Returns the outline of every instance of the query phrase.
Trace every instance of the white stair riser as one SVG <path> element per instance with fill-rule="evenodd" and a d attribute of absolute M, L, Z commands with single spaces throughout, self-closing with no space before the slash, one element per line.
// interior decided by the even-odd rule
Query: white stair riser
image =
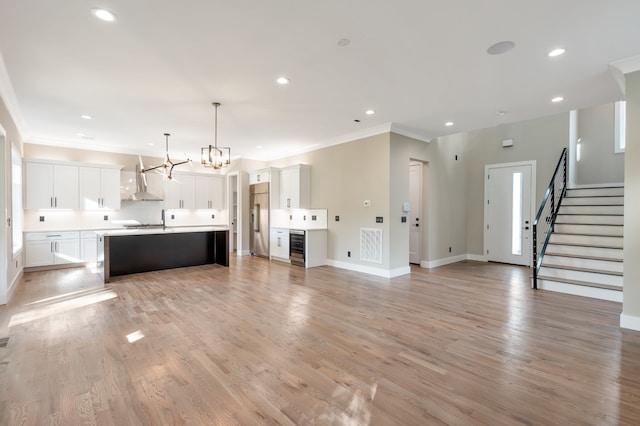
<path fill-rule="evenodd" d="M 624 228 L 621 226 L 593 225 L 582 225 L 560 224 L 556 224 L 554 228 L 554 232 L 565 234 L 595 235 L 619 236 L 622 237 Z"/>
<path fill-rule="evenodd" d="M 600 214 L 611 215 L 624 215 L 624 205 L 612 206 L 569 206 L 562 204 L 559 210 L 559 214 L 575 214 L 596 215 Z"/>
<path fill-rule="evenodd" d="M 571 205 L 624 205 L 624 197 L 565 197 L 562 202 L 562 205 L 568 206 Z"/>
<path fill-rule="evenodd" d="M 605 196 L 624 196 L 624 187 L 610 187 L 606 188 L 594 188 L 572 189 L 567 189 L 567 196 L 572 197 L 582 197 Z"/>
<path fill-rule="evenodd" d="M 621 262 L 588 259 L 567 257 L 552 255 L 545 255 L 543 259 L 543 266 L 550 265 L 574 267 L 576 268 L 596 270 L 604 272 L 612 272 L 623 273 L 623 263 Z"/>
<path fill-rule="evenodd" d="M 558 243 L 582 245 L 600 247 L 608 247 L 623 248 L 623 237 L 592 236 L 565 234 L 552 234 L 550 238 L 550 243 Z"/>
<path fill-rule="evenodd" d="M 623 292 L 621 291 L 605 289 L 570 284 L 544 280 L 538 280 L 538 289 L 552 291 L 581 296 L 617 302 L 622 302 Z"/>
<path fill-rule="evenodd" d="M 567 224 L 591 224 L 614 225 L 624 225 L 624 217 L 616 215 L 567 215 L 559 214 L 556 219 L 556 223 Z"/>
<path fill-rule="evenodd" d="M 549 243 L 547 246 L 546 253 L 550 254 L 552 253 L 576 256 L 582 256 L 614 259 L 623 260 L 623 249 L 617 249 L 582 246 L 576 246 L 553 244 Z"/>
<path fill-rule="evenodd" d="M 539 275 L 552 277 L 562 279 L 587 282 L 597 284 L 601 284 L 623 287 L 623 277 L 619 276 L 580 271 L 567 270 L 554 268 L 543 267 L 539 270 Z"/>

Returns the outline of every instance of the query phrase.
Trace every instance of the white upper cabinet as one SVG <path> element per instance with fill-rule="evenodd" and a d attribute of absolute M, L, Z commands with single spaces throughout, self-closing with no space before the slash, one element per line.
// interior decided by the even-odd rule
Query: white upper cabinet
<path fill-rule="evenodd" d="M 195 181 L 196 203 L 196 209 L 215 209 L 220 210 L 224 208 L 224 177 L 217 175 L 210 176 L 206 175 L 202 176 L 197 176 Z"/>
<path fill-rule="evenodd" d="M 25 209 L 78 209 L 79 205 L 79 183 L 78 166 L 71 165 L 55 164 L 44 162 L 39 162 L 25 161 L 26 189 Z"/>
<path fill-rule="evenodd" d="M 310 166 L 301 164 L 281 169 L 280 174 L 280 209 L 292 209 L 309 208 L 310 201 Z"/>
<path fill-rule="evenodd" d="M 181 174 L 175 173 L 174 175 L 174 179 L 166 181 L 165 192 L 165 205 L 167 209 L 196 209 L 196 175 Z"/>
<path fill-rule="evenodd" d="M 249 179 L 249 183 L 252 184 L 267 182 L 271 182 L 271 173 L 270 169 L 260 169 L 262 170 L 258 170 L 251 172 L 250 171 Z"/>
<path fill-rule="evenodd" d="M 79 179 L 80 209 L 93 210 L 105 209 L 116 210 L 120 208 L 120 173 L 119 168 L 79 167 Z"/>

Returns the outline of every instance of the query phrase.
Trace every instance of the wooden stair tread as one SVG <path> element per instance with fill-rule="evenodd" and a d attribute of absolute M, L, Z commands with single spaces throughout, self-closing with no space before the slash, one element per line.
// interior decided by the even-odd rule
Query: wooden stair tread
<path fill-rule="evenodd" d="M 581 255 L 575 254 L 571 254 L 552 252 L 545 252 L 545 256 L 553 256 L 573 258 L 582 259 L 594 260 L 607 261 L 622 263 L 624 259 L 597 256 Z M 592 247 L 591 245 L 586 247 Z"/>
<path fill-rule="evenodd" d="M 623 276 L 623 272 L 606 271 L 594 269 L 585 268 L 570 266 L 551 264 L 545 264 L 543 260 L 542 268 L 543 267 L 554 269 L 560 269 L 573 271 L 580 272 L 594 273 L 598 274 L 616 276 Z"/>
<path fill-rule="evenodd" d="M 594 283 L 577 280 L 566 279 L 541 275 L 538 275 L 537 279 L 540 280 L 552 281 L 556 282 L 589 287 L 598 288 L 609 290 L 617 291 L 621 291 L 624 289 L 620 286 L 617 286 L 604 284 Z"/>

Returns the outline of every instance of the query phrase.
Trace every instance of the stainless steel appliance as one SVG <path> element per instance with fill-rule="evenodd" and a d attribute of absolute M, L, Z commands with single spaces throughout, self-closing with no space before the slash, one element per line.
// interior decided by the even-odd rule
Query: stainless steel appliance
<path fill-rule="evenodd" d="M 269 182 L 254 184 L 250 185 L 250 254 L 258 256 L 269 257 Z"/>
<path fill-rule="evenodd" d="M 293 230 L 293 229 L 289 231 L 290 249 L 290 260 L 291 264 L 305 267 L 305 230 Z"/>

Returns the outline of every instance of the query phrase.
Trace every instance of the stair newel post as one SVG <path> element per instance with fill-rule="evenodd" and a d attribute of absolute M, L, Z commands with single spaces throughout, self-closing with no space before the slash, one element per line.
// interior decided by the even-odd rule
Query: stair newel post
<path fill-rule="evenodd" d="M 537 259 L 537 224 L 535 223 L 534 222 L 533 229 L 533 281 L 532 285 L 533 289 L 537 289 L 537 274 L 538 270 Z"/>

